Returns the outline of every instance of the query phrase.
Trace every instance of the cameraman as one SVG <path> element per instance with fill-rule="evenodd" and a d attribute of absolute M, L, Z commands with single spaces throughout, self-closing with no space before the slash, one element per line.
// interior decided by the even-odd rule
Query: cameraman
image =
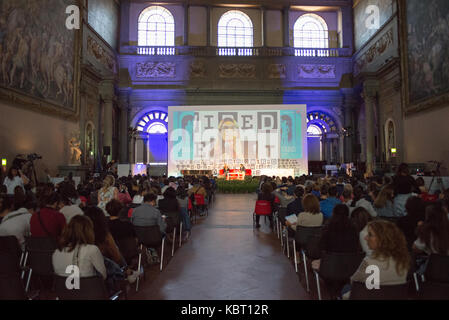
<path fill-rule="evenodd" d="M 29 179 L 23 174 L 21 170 L 16 167 L 12 166 L 9 170 L 7 176 L 4 180 L 3 184 L 5 185 L 7 189 L 7 193 L 9 196 L 13 196 L 15 187 L 19 186 L 21 186 L 25 193 L 24 185 L 26 185 L 29 183 Z"/>

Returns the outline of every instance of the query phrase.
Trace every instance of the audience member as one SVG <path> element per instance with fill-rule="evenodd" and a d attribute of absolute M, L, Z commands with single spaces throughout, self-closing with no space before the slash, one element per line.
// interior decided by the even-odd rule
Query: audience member
<path fill-rule="evenodd" d="M 331 186 L 328 190 L 328 197 L 320 202 L 321 211 L 323 214 L 325 220 L 331 218 L 333 210 L 334 209 L 336 205 L 341 204 L 341 202 L 337 197 L 337 187 L 335 186 Z"/>
<path fill-rule="evenodd" d="M 61 235 L 63 230 L 66 225 L 66 219 L 64 215 L 59 211 L 62 201 L 58 193 L 53 193 L 40 200 L 40 209 L 36 213 L 32 215 L 30 222 L 30 228 L 31 236 L 36 237 L 49 237 L 57 239 Z"/>

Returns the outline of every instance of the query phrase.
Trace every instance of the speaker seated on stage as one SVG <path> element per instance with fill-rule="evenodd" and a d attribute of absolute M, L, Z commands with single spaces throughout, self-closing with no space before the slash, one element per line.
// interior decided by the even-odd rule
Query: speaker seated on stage
<path fill-rule="evenodd" d="M 240 172 L 242 173 L 246 173 L 246 169 L 243 164 L 240 164 Z"/>
<path fill-rule="evenodd" d="M 226 163 L 223 168 L 223 174 L 225 175 L 230 172 L 230 170 L 228 166 L 227 165 Z"/>

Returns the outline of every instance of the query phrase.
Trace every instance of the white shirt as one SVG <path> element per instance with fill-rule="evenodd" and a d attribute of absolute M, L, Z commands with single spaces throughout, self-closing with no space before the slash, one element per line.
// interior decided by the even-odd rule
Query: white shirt
<path fill-rule="evenodd" d="M 134 196 L 133 200 L 133 204 L 142 204 L 143 202 L 143 196 L 137 194 L 137 195 Z"/>
<path fill-rule="evenodd" d="M 77 215 L 82 215 L 84 214 L 80 207 L 78 205 L 74 204 L 74 205 L 65 206 L 61 209 L 59 211 L 64 215 L 66 219 L 66 223 L 68 224 L 73 217 Z"/>
<path fill-rule="evenodd" d="M 365 227 L 359 234 L 360 241 L 361 247 L 365 253 L 369 256 L 372 254 L 372 250 L 369 247 L 367 243 L 366 239 L 365 239 L 368 234 L 368 226 L 365 226 Z"/>
<path fill-rule="evenodd" d="M 11 212 L 4 216 L 0 225 L 0 236 L 15 236 L 22 247 L 24 246 L 25 240 L 25 236 L 30 235 L 30 223 L 31 215 L 26 208 L 20 208 L 19 210 Z"/>
<path fill-rule="evenodd" d="M 97 275 L 97 271 L 102 275 L 103 279 L 106 279 L 107 275 L 104 259 L 98 247 L 94 245 L 83 245 L 79 247 L 78 260 L 74 256 L 78 249 L 76 248 L 70 252 L 67 252 L 67 248 L 64 248 L 62 252 L 58 249 L 53 253 L 52 260 L 53 266 L 55 273 L 61 276 L 69 276 L 66 272 L 67 266 L 75 264 L 79 267 L 80 277 L 91 277 Z"/>
<path fill-rule="evenodd" d="M 16 186 L 21 186 L 25 193 L 25 191 L 23 181 L 21 177 L 20 176 L 16 176 L 11 180 L 7 177 L 5 178 L 3 183 L 7 188 L 7 194 L 10 195 L 14 195 L 14 190 Z"/>
<path fill-rule="evenodd" d="M 361 207 L 362 207 L 367 210 L 370 215 L 374 218 L 377 217 L 377 212 L 374 208 L 370 202 L 363 198 L 356 202 L 355 207 L 351 207 L 352 200 L 351 202 L 346 203 L 349 207 L 350 211 L 350 215 L 351 217 L 352 213 L 356 208 Z"/>

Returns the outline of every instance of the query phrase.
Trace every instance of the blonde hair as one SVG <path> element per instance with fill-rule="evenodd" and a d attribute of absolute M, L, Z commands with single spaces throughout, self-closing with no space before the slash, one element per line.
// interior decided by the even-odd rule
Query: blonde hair
<path fill-rule="evenodd" d="M 103 181 L 103 192 L 106 192 L 109 187 L 114 186 L 115 182 L 115 178 L 111 175 L 107 175 Z"/>

